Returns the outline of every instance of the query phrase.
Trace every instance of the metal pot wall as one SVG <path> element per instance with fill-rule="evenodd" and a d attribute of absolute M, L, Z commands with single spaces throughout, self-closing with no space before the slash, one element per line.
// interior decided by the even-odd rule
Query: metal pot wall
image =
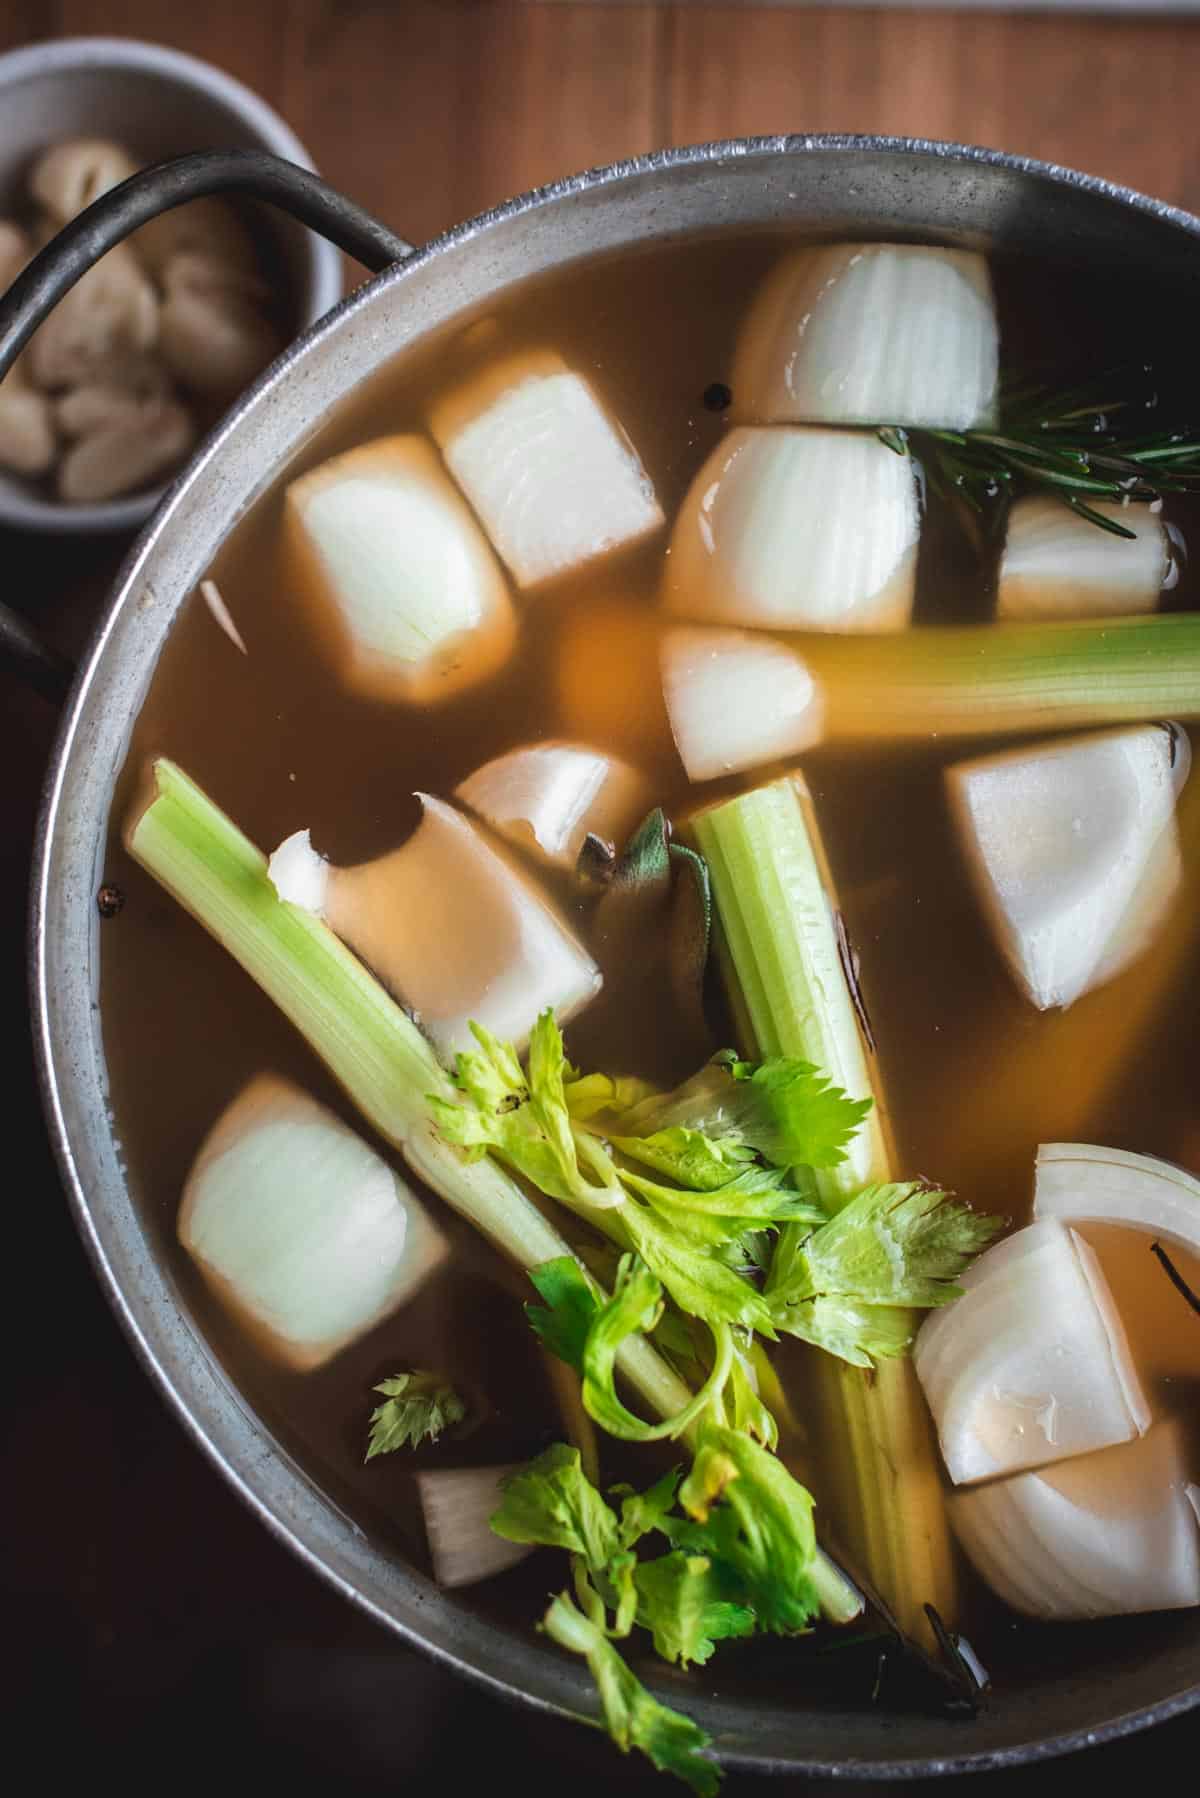
<path fill-rule="evenodd" d="M 197 193 L 239 187 L 284 205 L 383 272 L 307 333 L 261 379 L 196 455 L 133 550 L 69 698 L 46 786 L 34 876 L 30 943 L 34 1026 L 49 1125 L 75 1216 L 102 1283 L 143 1361 L 185 1425 L 265 1524 L 344 1594 L 401 1635 L 497 1690 L 547 1709 L 595 1715 L 586 1673 L 535 1636 L 491 1624 L 366 1537 L 291 1461 L 232 1387 L 144 1234 L 114 1134 L 97 1002 L 99 949 L 95 900 L 115 779 L 158 656 L 181 607 L 233 526 L 340 402 L 423 337 L 529 276 L 647 241 L 775 226 L 816 236 L 919 237 L 1145 274 L 1147 284 L 1200 288 L 1200 220 L 1101 181 L 996 153 L 917 141 L 798 137 L 747 140 L 667 153 L 583 175 L 509 203 L 414 252 L 302 171 L 263 157 L 199 156 L 144 174 L 99 202 L 43 254 L 0 305 L 0 372 L 59 294 L 105 249 L 150 215 Z M 875 1709 L 807 1710 L 796 1702 L 712 1697 L 709 1679 L 687 1701 L 729 1763 L 778 1771 L 880 1776 L 926 1775 L 1028 1761 L 1122 1734 L 1200 1703 L 1200 1616 L 1180 1614 L 1065 1638 L 1061 1660 L 1006 1688 L 971 1722 Z M 59 675 L 25 628 L 8 619 L 0 643 L 51 690 Z"/>

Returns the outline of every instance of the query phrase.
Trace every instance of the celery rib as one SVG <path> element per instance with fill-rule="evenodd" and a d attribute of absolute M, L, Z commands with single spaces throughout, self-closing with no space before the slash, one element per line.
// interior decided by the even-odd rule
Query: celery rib
<path fill-rule="evenodd" d="M 428 1096 L 453 1097 L 450 1079 L 415 1024 L 322 921 L 279 898 L 268 876 L 266 858 L 182 770 L 164 758 L 152 764 L 154 794 L 126 831 L 128 851 L 236 960 L 296 1027 L 379 1135 L 399 1150 L 417 1175 L 523 1270 L 573 1251 L 521 1186 L 491 1158 L 469 1161 L 433 1130 Z M 690 1403 L 694 1394 L 644 1336 L 625 1339 L 616 1358 L 622 1375 L 660 1418 L 676 1415 Z M 834 1623 L 846 1623 L 862 1613 L 862 1598 L 840 1569 L 821 1551 L 813 1575 L 823 1613 Z"/>
<path fill-rule="evenodd" d="M 872 1097 L 874 1106 L 842 1166 L 817 1173 L 818 1191 L 830 1209 L 838 1209 L 866 1184 L 893 1179 L 890 1136 L 839 948 L 835 898 L 806 788 L 795 778 L 778 781 L 699 812 L 689 826 L 709 864 L 719 928 L 718 943 L 726 981 L 753 1035 L 743 1048 L 755 1056 L 786 1054 L 814 1062 L 854 1098 Z M 909 1360 L 885 1361 L 870 1375 L 818 1349 L 808 1355 L 821 1422 L 823 1458 L 837 1495 L 827 1512 L 838 1521 L 839 1538 L 908 1635 L 933 1647 L 925 1604 L 933 1604 L 949 1628 L 957 1611 L 955 1560 L 942 1495 L 931 1424 Z M 790 1225 L 776 1250 L 782 1266 L 804 1234 Z"/>
<path fill-rule="evenodd" d="M 785 638 L 825 693 L 827 734 L 833 738 L 976 736 L 1057 730 L 1200 715 L 1200 614 L 1181 613 L 1097 620 L 1003 622 L 961 627 L 924 627 L 893 635 Z"/>

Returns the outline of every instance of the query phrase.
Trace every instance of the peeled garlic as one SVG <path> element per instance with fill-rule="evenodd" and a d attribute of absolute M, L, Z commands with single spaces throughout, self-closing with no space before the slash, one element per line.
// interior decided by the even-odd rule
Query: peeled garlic
<path fill-rule="evenodd" d="M 235 1099 L 204 1142 L 188 1177 L 178 1219 L 179 1240 L 202 1270 L 216 1294 L 270 1356 L 300 1371 L 317 1367 L 392 1313 L 418 1290 L 447 1252 L 447 1244 L 416 1194 L 383 1158 L 328 1110 L 291 1083 L 273 1075 L 259 1075 Z"/>
<path fill-rule="evenodd" d="M 232 206 L 218 199 L 198 199 L 162 213 L 142 227 L 130 241 L 144 265 L 161 278 L 170 261 L 178 255 L 195 253 L 231 271 L 239 271 L 250 276 L 258 275 L 258 260 L 253 241 L 243 220 Z"/>
<path fill-rule="evenodd" d="M 998 365 L 998 328 L 986 258 L 974 252 L 916 245 L 853 243 L 805 247 L 782 258 L 756 296 L 740 336 L 732 380 L 735 416 L 739 422 L 891 425 L 962 430 L 985 423 L 994 405 Z"/>
<path fill-rule="evenodd" d="M 127 247 L 119 244 L 83 275 L 67 293 L 32 338 L 27 353 L 32 377 L 39 386 L 56 389 L 104 378 L 113 365 L 151 349 L 158 337 L 159 307 L 154 288 Z"/>
<path fill-rule="evenodd" d="M 322 464 L 288 486 L 285 504 L 299 564 L 317 606 L 336 621 L 342 637 L 342 661 L 348 681 L 380 696 L 427 702 L 444 699 L 492 675 L 510 655 L 517 629 L 506 581 L 467 505 L 451 483 L 431 445 L 418 436 L 396 436 L 372 442 Z"/>
<path fill-rule="evenodd" d="M 48 149 L 34 165 L 29 182 L 31 195 L 59 225 L 69 222 L 105 193 L 137 172 L 138 166 L 120 145 L 104 140 L 77 139 L 64 141 Z"/>
<path fill-rule="evenodd" d="M 261 307 L 262 284 L 246 273 L 227 268 L 198 252 L 181 252 L 172 256 L 162 271 L 165 293 L 160 320 L 159 347 L 166 365 L 187 389 L 216 399 L 229 400 L 241 392 L 282 349 L 280 333 Z"/>
<path fill-rule="evenodd" d="M 0 384 L 0 467 L 28 477 L 43 475 L 52 467 L 57 451 L 57 443 L 51 405 L 46 396 L 29 385 L 24 372 L 24 358 L 20 358 Z"/>
<path fill-rule="evenodd" d="M 1001 951 L 1028 998 L 1037 1008 L 1065 1007 L 1127 966 L 1146 946 L 1177 891 L 1182 872 L 1174 807 L 1190 767 L 1190 745 L 1178 726 L 1148 725 L 1124 728 L 1003 752 L 955 765 L 947 771 L 948 789 L 968 867 Z"/>
<path fill-rule="evenodd" d="M 12 221 L 0 220 L 0 292 L 6 291 L 29 260 L 34 251 L 27 233 Z"/>
<path fill-rule="evenodd" d="M 668 609 L 690 619 L 785 629 L 877 631 L 901 629 L 911 620 L 919 523 L 913 465 L 870 434 L 785 427 L 733 430 L 718 445 L 695 478 L 677 517 L 662 584 Z"/>
<path fill-rule="evenodd" d="M 640 539 L 663 524 L 663 516 L 652 485 L 624 432 L 609 416 L 586 379 L 553 353 L 528 353 L 505 360 L 438 403 L 430 423 L 450 471 L 467 496 L 496 549 L 522 587 L 538 584 Z"/>
<path fill-rule="evenodd" d="M 98 503 L 151 486 L 184 458 L 198 436 L 195 424 L 185 407 L 177 401 L 160 399 L 127 413 L 119 409 L 107 426 L 95 429 L 69 447 L 59 466 L 57 481 L 59 496 L 69 503 Z"/>
<path fill-rule="evenodd" d="M 1076 1233 L 1053 1219 L 1029 1225 L 982 1254 L 960 1279 L 964 1295 L 921 1325 L 914 1351 L 914 1365 L 935 1421 L 946 1466 L 955 1484 L 965 1484 L 1059 1461 L 1133 1439 L 1149 1427 L 1150 1414 L 1123 1329 L 1095 1254 Z"/>

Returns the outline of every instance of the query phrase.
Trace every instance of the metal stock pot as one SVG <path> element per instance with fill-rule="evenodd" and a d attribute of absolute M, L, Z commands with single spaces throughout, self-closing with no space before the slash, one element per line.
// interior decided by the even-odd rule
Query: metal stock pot
<path fill-rule="evenodd" d="M 291 1461 L 232 1387 L 143 1231 L 115 1136 L 97 1003 L 99 949 L 95 900 L 115 779 L 159 654 L 183 604 L 233 526 L 340 402 L 425 335 L 530 276 L 622 247 L 687 235 L 779 226 L 819 236 L 925 238 L 1145 274 L 1148 283 L 1200 288 L 1200 220 L 1107 183 L 999 153 L 919 141 L 842 137 L 752 139 L 678 151 L 598 170 L 515 200 L 415 251 L 303 170 L 260 154 L 207 152 L 143 173 L 102 199 L 44 250 L 0 304 L 0 374 L 59 296 L 99 255 L 156 212 L 202 193 L 237 190 L 282 206 L 380 273 L 310 330 L 268 370 L 195 456 L 132 551 L 69 698 L 45 788 L 32 890 L 31 967 L 34 1030 L 49 1126 L 78 1225 L 103 1285 L 136 1350 L 188 1430 L 267 1526 L 338 1589 L 400 1635 L 500 1692 L 564 1714 L 596 1715 L 586 1672 L 537 1637 L 491 1624 L 369 1539 Z M 1008 1684 L 971 1722 L 882 1710 L 812 1710 L 749 1698 L 721 1699 L 706 1678 L 686 1703 L 730 1764 L 784 1772 L 893 1777 L 1012 1765 L 1119 1736 L 1200 1703 L 1200 1615 L 1179 1614 L 1098 1631 L 1024 1684 Z M 0 617 L 0 648 L 51 693 L 66 679 L 23 623 Z"/>

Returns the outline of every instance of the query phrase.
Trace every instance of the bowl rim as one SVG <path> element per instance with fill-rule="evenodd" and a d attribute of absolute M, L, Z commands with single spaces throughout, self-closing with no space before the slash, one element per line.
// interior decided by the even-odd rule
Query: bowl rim
<path fill-rule="evenodd" d="M 255 90 L 217 65 L 173 47 L 139 39 L 102 35 L 64 38 L 24 45 L 0 54 L 0 96 L 12 88 L 44 75 L 75 72 L 86 76 L 107 69 L 161 77 L 183 88 L 212 98 L 245 123 L 257 146 L 310 170 L 316 169 L 310 153 L 284 118 Z M 72 505 L 44 498 L 32 491 L 13 496 L 0 493 L 0 522 L 10 528 L 67 535 L 123 533 L 138 530 L 153 514 L 171 484 L 167 483 L 106 502 Z M 340 301 L 343 291 L 341 257 L 336 247 L 310 229 L 305 235 L 305 265 L 301 293 L 300 335 Z"/>
<path fill-rule="evenodd" d="M 1178 227 L 1194 240 L 1200 238 L 1200 217 L 1126 186 L 1027 156 L 938 140 L 866 134 L 776 134 L 679 147 L 600 166 L 528 191 L 443 232 L 357 289 L 297 339 L 245 394 L 194 454 L 125 559 L 74 684 L 47 769 L 32 867 L 29 952 L 31 1009 L 37 1071 L 50 1139 L 77 1229 L 105 1294 L 139 1359 L 187 1434 L 277 1540 L 357 1607 L 404 1641 L 504 1700 L 552 1715 L 588 1720 L 584 1675 L 569 1667 L 551 1690 L 532 1691 L 506 1669 L 495 1670 L 423 1636 L 420 1624 L 400 1619 L 325 1561 L 299 1521 L 281 1515 L 258 1488 L 257 1469 L 234 1465 L 205 1426 L 204 1408 L 164 1363 L 107 1255 L 89 1206 L 58 1084 L 74 1076 L 69 1041 L 60 1044 L 47 923 L 53 900 L 54 855 L 73 753 L 87 755 L 85 708 L 118 619 L 134 596 L 143 567 L 171 520 L 175 502 L 208 471 L 230 434 L 288 377 L 295 364 L 387 286 L 402 283 L 439 253 L 466 243 L 487 228 L 590 191 L 671 169 L 767 155 L 859 151 L 989 165 L 1109 199 Z M 1097 1723 L 981 1750 L 862 1759 L 816 1753 L 794 1756 L 715 1742 L 719 1762 L 730 1769 L 835 1779 L 900 1780 L 992 1770 L 1039 1762 L 1119 1739 L 1200 1706 L 1200 1677 L 1194 1685 Z M 285 1464 L 287 1453 L 275 1444 L 273 1458 Z"/>

